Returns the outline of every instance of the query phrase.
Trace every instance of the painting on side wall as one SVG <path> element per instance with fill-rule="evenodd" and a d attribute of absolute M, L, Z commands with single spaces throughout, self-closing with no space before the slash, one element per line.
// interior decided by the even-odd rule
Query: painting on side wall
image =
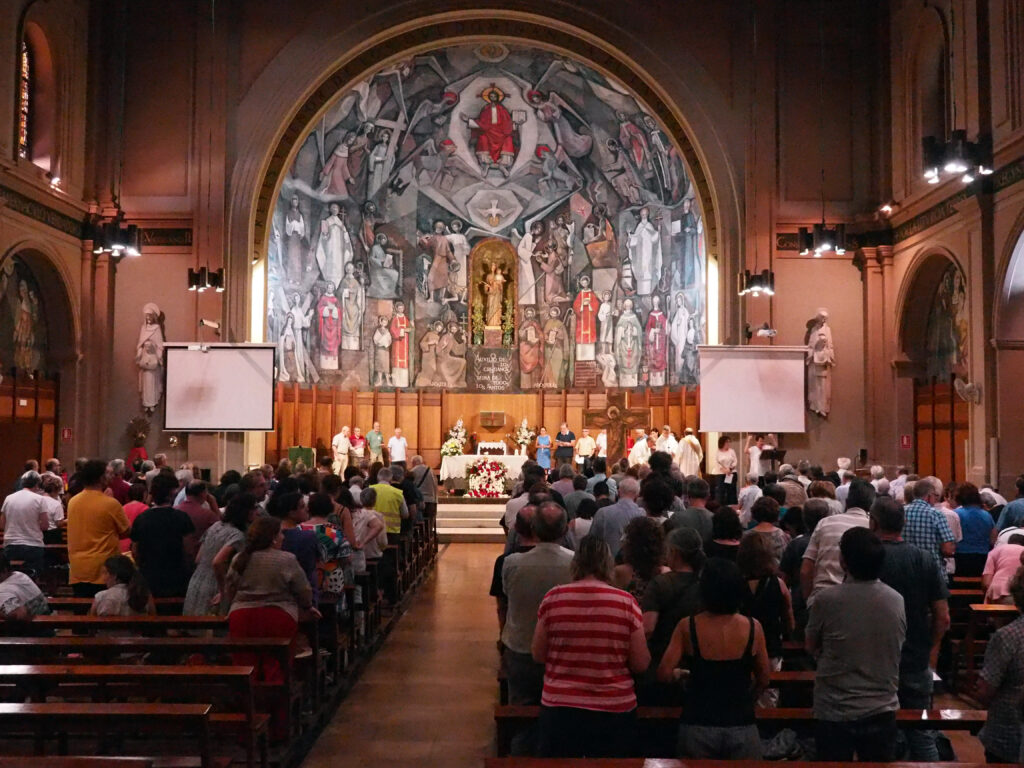
<path fill-rule="evenodd" d="M 957 265 L 950 262 L 943 271 L 928 317 L 926 333 L 926 358 L 927 374 L 941 380 L 948 379 L 953 375 L 966 379 L 968 360 L 968 321 L 965 278 Z"/>
<path fill-rule="evenodd" d="M 577 60 L 529 45 L 490 42 L 442 48 L 389 65 L 339 94 L 301 145 L 281 188 L 273 218 L 268 257 L 267 337 L 278 344 L 280 381 L 359 388 L 441 388 L 477 391 L 579 387 L 697 387 L 696 347 L 705 339 L 706 296 L 704 223 L 691 176 L 676 145 L 630 89 Z"/>
<path fill-rule="evenodd" d="M 15 256 L 4 261 L 0 269 L 0 374 L 6 376 L 15 368 L 19 377 L 25 375 L 30 378 L 46 373 L 48 338 L 45 309 L 42 302 L 40 287 L 32 271 L 21 258 Z"/>

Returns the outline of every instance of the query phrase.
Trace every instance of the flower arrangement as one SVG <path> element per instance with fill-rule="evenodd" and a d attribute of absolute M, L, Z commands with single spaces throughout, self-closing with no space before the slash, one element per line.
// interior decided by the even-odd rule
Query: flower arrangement
<path fill-rule="evenodd" d="M 468 466 L 466 470 L 469 490 L 467 496 L 477 498 L 497 498 L 505 495 L 505 483 L 508 478 L 508 472 L 504 464 L 494 460 L 483 458 Z"/>
<path fill-rule="evenodd" d="M 441 448 L 441 456 L 457 456 L 463 454 L 465 444 L 467 439 L 467 435 L 463 420 L 459 418 L 456 423 L 449 431 L 448 436 Z"/>
<path fill-rule="evenodd" d="M 520 454 L 525 454 L 526 449 L 537 433 L 529 427 L 525 417 L 511 434 L 505 435 L 518 446 Z"/>

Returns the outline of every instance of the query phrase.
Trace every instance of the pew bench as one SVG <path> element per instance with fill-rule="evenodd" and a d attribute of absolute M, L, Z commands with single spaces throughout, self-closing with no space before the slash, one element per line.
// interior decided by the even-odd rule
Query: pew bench
<path fill-rule="evenodd" d="M 987 712 L 975 710 L 924 710 L 909 709 L 897 711 L 897 724 L 900 728 L 938 730 L 966 730 L 976 734 L 984 724 Z M 638 707 L 637 721 L 641 744 L 675 744 L 675 735 L 681 715 L 681 707 Z M 497 705 L 495 711 L 498 756 L 503 757 L 509 754 L 514 736 L 536 723 L 541 708 L 537 706 Z M 757 724 L 778 728 L 810 728 L 816 723 L 811 708 L 756 709 Z"/>
<path fill-rule="evenodd" d="M 679 760 L 673 759 L 619 758 L 591 759 L 562 759 L 511 757 L 497 758 L 487 757 L 484 762 L 484 768 L 764 768 L 766 761 L 735 760 L 731 761 L 694 759 Z M 871 763 L 867 762 L 849 763 L 831 763 L 804 761 L 785 761 L 786 768 L 843 768 L 847 766 L 859 768 L 985 768 L 986 763 L 944 762 L 929 763 L 909 762 Z"/>
<path fill-rule="evenodd" d="M 0 757 L 0 768 L 200 768 L 200 758 L 155 756 L 123 757 L 105 756 L 101 757 L 71 756 L 19 756 L 17 757 Z M 211 758 L 213 768 L 230 768 L 231 764 L 230 758 Z"/>

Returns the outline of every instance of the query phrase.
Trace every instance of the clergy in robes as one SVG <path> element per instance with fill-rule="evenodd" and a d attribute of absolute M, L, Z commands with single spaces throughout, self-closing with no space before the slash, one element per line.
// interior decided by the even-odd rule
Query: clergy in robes
<path fill-rule="evenodd" d="M 341 308 L 341 348 L 345 350 L 359 350 L 361 346 L 361 330 L 362 320 L 365 309 L 365 291 L 362 284 L 354 275 L 354 265 L 350 263 L 345 266 L 345 275 L 340 286 Z"/>
<path fill-rule="evenodd" d="M 598 340 L 598 318 L 602 305 L 596 294 L 590 287 L 590 278 L 585 275 L 579 278 L 580 290 L 573 303 L 573 309 L 576 320 L 575 336 L 576 346 L 576 359 L 580 361 L 593 361 L 595 357 L 596 344 Z"/>
<path fill-rule="evenodd" d="M 542 378 L 542 386 L 548 388 L 563 389 L 568 360 L 569 346 L 569 337 L 557 306 L 552 306 L 549 311 L 549 317 L 543 328 L 544 344 L 544 362 Z"/>
<path fill-rule="evenodd" d="M 652 453 L 647 436 L 643 430 L 638 430 L 636 439 L 628 455 L 628 462 L 630 466 L 634 466 L 646 464 Z"/>
<path fill-rule="evenodd" d="M 318 301 L 316 309 L 320 342 L 320 353 L 319 358 L 321 370 L 338 370 L 338 352 L 341 341 L 342 333 L 338 300 L 334 294 L 335 288 L 334 283 L 328 283 L 327 291 Z"/>
<path fill-rule="evenodd" d="M 397 301 L 389 329 L 393 341 L 391 347 L 391 373 L 392 383 L 395 387 L 404 388 L 409 387 L 411 362 L 410 355 L 410 336 L 413 328 L 405 312 L 404 303 Z"/>
<path fill-rule="evenodd" d="M 443 384 L 438 374 L 438 360 L 437 349 L 443 327 L 442 321 L 435 321 L 422 336 L 419 346 L 421 351 L 420 360 L 420 368 L 415 380 L 415 387 L 429 387 Z"/>
<path fill-rule="evenodd" d="M 445 234 L 445 223 L 439 220 L 434 223 L 434 231 L 430 234 L 421 235 L 418 240 L 418 245 L 431 256 L 431 261 L 427 276 L 426 286 L 435 302 L 440 302 L 443 293 L 448 281 L 449 265 L 456 260 L 450 243 Z"/>
<path fill-rule="evenodd" d="M 378 324 L 372 336 L 371 340 L 373 347 L 373 366 L 371 382 L 371 386 L 391 386 L 391 378 L 390 350 L 392 343 L 392 338 L 388 323 L 388 317 L 381 315 L 378 319 Z"/>
<path fill-rule="evenodd" d="M 543 238 L 544 224 L 540 221 L 535 221 L 530 225 L 529 229 L 519 242 L 517 246 L 518 266 L 518 305 L 529 305 L 536 304 L 536 279 L 532 263 Z"/>
<path fill-rule="evenodd" d="M 657 228 L 650 219 L 650 209 L 645 206 L 639 212 L 640 220 L 628 240 L 628 250 L 633 272 L 637 285 L 636 291 L 638 295 L 645 296 L 650 295 L 657 284 L 661 271 L 661 236 Z"/>
<path fill-rule="evenodd" d="M 500 103 L 506 95 L 493 84 L 480 94 L 487 102 L 475 119 L 462 115 L 462 118 L 472 130 L 472 136 L 478 161 L 485 173 L 493 167 L 498 167 L 507 177 L 516 153 L 514 137 L 515 127 L 511 113 Z"/>
<path fill-rule="evenodd" d="M 678 442 L 671 430 L 670 426 L 665 425 L 655 443 L 656 450 L 668 453 L 673 456 L 677 453 L 678 447 Z"/>
<path fill-rule="evenodd" d="M 320 232 L 316 253 L 316 260 L 325 281 L 339 285 L 344 274 L 344 266 L 352 261 L 354 253 L 351 238 L 345 223 L 346 216 L 345 211 L 338 203 L 330 203 L 329 214 L 321 223 Z"/>
<path fill-rule="evenodd" d="M 704 457 L 702 445 L 690 427 L 684 431 L 684 436 L 679 442 L 675 459 L 683 476 L 700 476 L 700 464 Z"/>
<path fill-rule="evenodd" d="M 522 388 L 527 389 L 538 386 L 541 382 L 543 342 L 542 330 L 536 316 L 536 309 L 532 306 L 527 306 L 524 310 L 522 324 L 519 329 L 519 343 L 520 383 Z"/>
<path fill-rule="evenodd" d="M 633 310 L 632 300 L 626 299 L 623 305 L 623 311 L 616 324 L 614 345 L 616 360 L 619 371 L 619 386 L 626 387 L 633 387 L 637 386 L 643 350 L 642 346 L 642 332 L 639 320 Z"/>
<path fill-rule="evenodd" d="M 682 381 L 685 361 L 684 356 L 686 352 L 690 314 L 687 308 L 684 294 L 680 292 L 676 296 L 676 302 L 671 317 L 669 332 L 672 344 L 672 360 L 671 371 L 674 384 Z"/>
<path fill-rule="evenodd" d="M 306 255 L 303 241 L 306 235 L 305 221 L 299 206 L 300 201 L 298 196 L 293 196 L 290 202 L 290 206 L 285 218 L 285 235 L 284 270 L 287 280 L 292 283 L 297 284 L 301 282 L 303 274 Z"/>
<path fill-rule="evenodd" d="M 645 329 L 646 350 L 651 386 L 664 386 L 666 382 L 666 374 L 668 351 L 667 318 L 660 308 L 660 297 L 653 296 L 653 308 L 649 314 Z"/>

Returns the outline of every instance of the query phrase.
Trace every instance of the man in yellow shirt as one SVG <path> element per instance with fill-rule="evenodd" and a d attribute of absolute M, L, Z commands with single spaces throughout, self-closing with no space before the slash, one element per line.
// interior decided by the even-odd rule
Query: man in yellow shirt
<path fill-rule="evenodd" d="M 390 468 L 382 468 L 378 473 L 377 478 L 378 482 L 370 487 L 376 492 L 377 497 L 374 509 L 384 517 L 388 536 L 400 536 L 402 519 L 410 515 L 402 491 L 391 486 L 392 474 Z"/>
<path fill-rule="evenodd" d="M 590 469 L 593 455 L 597 452 L 596 440 L 591 436 L 589 428 L 583 428 L 581 437 L 576 441 L 575 450 L 575 468 L 578 474 L 583 474 Z"/>
<path fill-rule="evenodd" d="M 91 597 L 105 588 L 102 570 L 104 562 L 111 557 L 120 554 L 119 539 L 125 537 L 130 526 L 121 504 L 112 497 L 104 494 L 106 486 L 106 462 L 99 460 L 89 460 L 81 471 L 84 490 L 72 497 L 68 505 L 67 524 L 68 555 L 70 568 L 69 579 L 74 597 Z"/>

